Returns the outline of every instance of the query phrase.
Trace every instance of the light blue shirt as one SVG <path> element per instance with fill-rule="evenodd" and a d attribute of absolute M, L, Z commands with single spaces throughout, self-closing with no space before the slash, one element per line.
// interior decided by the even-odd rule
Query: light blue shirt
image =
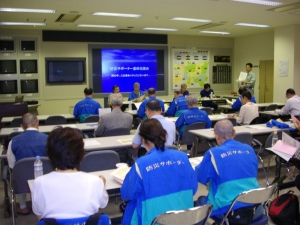
<path fill-rule="evenodd" d="M 296 116 L 300 115 L 300 97 L 296 95 L 294 95 L 294 96 L 288 99 L 285 106 L 281 109 L 277 109 L 276 112 L 277 114 L 282 115 L 288 115 L 290 114 Z"/>

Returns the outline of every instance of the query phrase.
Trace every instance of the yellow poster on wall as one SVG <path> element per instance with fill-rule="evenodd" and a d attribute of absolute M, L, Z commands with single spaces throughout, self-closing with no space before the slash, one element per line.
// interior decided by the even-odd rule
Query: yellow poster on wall
<path fill-rule="evenodd" d="M 187 84 L 187 89 L 196 88 L 201 88 L 204 84 L 209 82 L 209 51 L 205 50 L 201 50 L 173 49 L 172 55 L 173 59 L 172 78 L 173 76 L 173 88 L 175 89 L 180 88 L 181 84 L 183 83 Z"/>

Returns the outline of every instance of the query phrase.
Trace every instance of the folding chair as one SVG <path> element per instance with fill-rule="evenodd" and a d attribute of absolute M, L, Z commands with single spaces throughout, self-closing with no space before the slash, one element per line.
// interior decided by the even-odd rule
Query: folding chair
<path fill-rule="evenodd" d="M 22 118 L 14 118 L 10 124 L 10 127 L 20 127 L 20 126 L 22 123 Z"/>
<path fill-rule="evenodd" d="M 236 197 L 231 204 L 227 212 L 220 223 L 218 221 L 218 225 L 222 225 L 226 223 L 228 225 L 229 225 L 227 217 L 228 217 L 234 206 L 237 202 L 241 203 L 252 204 L 263 204 L 264 209 L 265 213 L 258 218 L 252 221 L 250 225 L 264 225 L 268 224 L 268 212 L 267 205 L 275 191 L 277 187 L 277 185 L 273 185 L 263 188 L 254 189 L 247 191 L 243 192 Z"/>
<path fill-rule="evenodd" d="M 191 225 L 196 224 L 201 221 L 204 220 L 204 225 L 208 219 L 209 218 L 212 211 L 212 205 L 208 204 L 207 205 L 196 207 L 190 208 L 186 210 L 169 211 L 156 217 L 152 222 L 152 225 L 158 224 L 165 225 L 180 225 L 184 224 L 187 225 Z"/>
<path fill-rule="evenodd" d="M 209 107 L 204 107 L 199 110 L 201 110 L 205 111 L 208 115 L 212 115 L 213 113 L 212 114 L 212 109 Z"/>
<path fill-rule="evenodd" d="M 103 137 L 114 136 L 129 135 L 130 135 L 130 129 L 126 128 L 116 128 L 118 129 L 109 130 L 105 130 L 102 136 Z"/>
<path fill-rule="evenodd" d="M 264 111 L 275 111 L 273 110 L 278 109 L 278 105 L 276 104 L 271 104 L 265 108 Z"/>
<path fill-rule="evenodd" d="M 66 117 L 60 116 L 49 116 L 45 121 L 45 125 L 55 125 L 66 124 L 67 122 L 65 118 Z"/>
<path fill-rule="evenodd" d="M 88 153 L 85 155 L 80 165 L 80 170 L 86 172 L 90 172 L 99 171 L 103 170 L 116 169 L 116 164 L 120 162 L 120 160 L 119 155 L 114 151 L 110 150 L 106 150 L 102 151 L 103 150 L 99 151 L 96 151 Z"/>
<path fill-rule="evenodd" d="M 15 201 L 16 195 L 21 194 L 25 194 L 30 193 L 30 190 L 27 181 L 30 180 L 34 179 L 34 161 L 37 159 L 34 157 L 28 157 L 30 158 L 25 158 L 18 161 L 16 163 L 14 166 L 13 171 L 10 172 L 10 178 L 6 177 L 6 181 L 11 191 L 11 203 L 12 211 L 13 225 L 16 223 L 15 218 L 17 217 L 16 210 Z M 52 172 L 53 170 L 52 166 L 48 157 L 40 157 L 43 163 L 43 174 L 46 174 Z"/>
<path fill-rule="evenodd" d="M 84 123 L 88 123 L 99 122 L 99 115 L 92 115 L 87 117 L 86 117 L 84 121 Z"/>

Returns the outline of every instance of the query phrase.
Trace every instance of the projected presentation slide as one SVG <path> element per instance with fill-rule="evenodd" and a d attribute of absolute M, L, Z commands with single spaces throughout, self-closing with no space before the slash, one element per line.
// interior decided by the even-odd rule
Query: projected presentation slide
<path fill-rule="evenodd" d="M 112 91 L 112 86 L 118 84 L 120 87 L 121 92 L 129 92 L 133 91 L 133 84 L 138 81 L 141 85 L 141 90 L 147 89 L 151 87 L 157 88 L 157 50 L 131 49 L 102 49 L 101 53 L 102 83 L 102 92 L 108 93 Z"/>

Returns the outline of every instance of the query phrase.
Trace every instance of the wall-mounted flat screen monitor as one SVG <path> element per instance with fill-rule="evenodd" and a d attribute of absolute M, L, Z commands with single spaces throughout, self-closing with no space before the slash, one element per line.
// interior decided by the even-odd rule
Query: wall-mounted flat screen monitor
<path fill-rule="evenodd" d="M 47 84 L 63 84 L 61 85 L 68 84 L 81 84 L 85 82 L 86 80 L 86 70 L 85 66 L 86 60 L 85 58 L 45 58 L 46 70 L 46 78 Z"/>
<path fill-rule="evenodd" d="M 126 92 L 128 93 L 133 91 L 133 86 L 135 82 L 140 83 L 140 90 L 142 91 L 152 87 L 156 89 L 158 94 L 168 94 L 168 85 L 167 87 L 168 77 L 167 75 L 168 69 L 167 61 L 168 53 L 167 47 L 153 46 L 112 46 L 108 47 L 104 46 L 99 48 L 99 47 L 91 45 L 89 49 L 91 57 L 90 63 L 91 61 L 90 69 L 91 73 L 90 82 L 91 82 L 90 86 L 93 87 L 95 94 L 99 93 L 111 93 L 113 85 L 118 85 L 122 93 Z"/>
<path fill-rule="evenodd" d="M 0 83 L 0 94 L 14 94 L 18 93 L 17 84 L 17 80 L 7 80 L 5 81 L 1 80 Z"/>
<path fill-rule="evenodd" d="M 16 74 L 17 72 L 16 60 L 0 60 L 0 74 Z"/>
<path fill-rule="evenodd" d="M 20 72 L 21 74 L 36 73 L 38 72 L 37 65 L 37 60 L 20 60 Z"/>
<path fill-rule="evenodd" d="M 30 79 L 26 80 L 21 80 L 21 93 L 38 93 L 38 80 L 36 79 Z"/>
<path fill-rule="evenodd" d="M 14 52 L 15 50 L 15 45 L 14 40 L 0 40 L 0 52 Z"/>
<path fill-rule="evenodd" d="M 33 40 L 21 40 L 20 43 L 20 49 L 21 47 L 20 51 L 25 52 L 35 52 L 36 50 L 36 42 Z"/>

